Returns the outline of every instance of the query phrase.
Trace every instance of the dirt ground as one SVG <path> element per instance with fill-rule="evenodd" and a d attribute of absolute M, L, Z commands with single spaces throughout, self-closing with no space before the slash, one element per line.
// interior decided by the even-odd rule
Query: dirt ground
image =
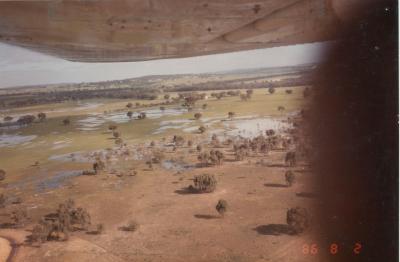
<path fill-rule="evenodd" d="M 103 174 L 95 176 L 78 177 L 69 185 L 54 191 L 36 195 L 34 201 L 37 206 L 32 218 L 46 211 L 56 210 L 57 204 L 72 196 L 79 206 L 83 206 L 89 210 L 93 223 L 102 223 L 106 231 L 100 235 L 91 235 L 76 231 L 68 242 L 47 242 L 39 248 L 23 245 L 19 247 L 14 260 L 19 261 L 210 261 L 322 261 L 320 256 L 303 255 L 302 251 L 303 245 L 315 243 L 312 230 L 302 235 L 289 235 L 286 223 L 286 210 L 291 207 L 300 206 L 312 209 L 317 202 L 317 197 L 310 194 L 316 191 L 309 186 L 312 175 L 307 166 L 300 164 L 293 169 L 298 181 L 291 187 L 285 187 L 284 173 L 288 169 L 283 163 L 284 153 L 279 151 L 270 153 L 263 165 L 255 163 L 260 159 L 255 158 L 240 162 L 225 162 L 222 166 L 214 167 L 198 168 L 182 172 L 168 171 L 157 166 L 151 171 L 142 166 L 135 177 L 120 177 L 110 174 Z M 202 173 L 216 174 L 218 182 L 216 191 L 212 193 L 198 194 L 188 194 L 183 189 L 192 183 L 193 176 Z M 228 212 L 221 218 L 214 208 L 220 198 L 228 202 Z M 118 229 L 132 219 L 139 223 L 139 229 L 135 232 L 125 232 Z M 8 236 L 30 233 L 21 229 L 17 233 L 7 228 Z M 0 235 L 6 234 L 0 229 Z"/>
<path fill-rule="evenodd" d="M 21 147 L 15 153 L 12 148 L 3 153 L 3 164 L 13 171 L 1 188 L 4 193 L 22 198 L 22 203 L 8 205 L 2 210 L 0 221 L 6 221 L 7 215 L 17 206 L 26 208 L 31 219 L 21 228 L 6 228 L 6 223 L 2 222 L 0 233 L 0 261 L 8 256 L 10 249 L 7 239 L 14 241 L 11 252 L 13 257 L 7 261 L 36 261 L 40 262 L 83 261 L 211 262 L 319 261 L 323 261 L 328 249 L 319 247 L 315 237 L 319 227 L 313 223 L 309 230 L 299 235 L 292 235 L 286 221 L 287 209 L 299 206 L 307 208 L 311 215 L 318 202 L 318 190 L 312 186 L 313 174 L 308 164 L 300 160 L 295 167 L 289 168 L 284 161 L 286 150 L 273 150 L 264 155 L 251 156 L 242 161 L 234 161 L 232 147 L 217 148 L 225 153 L 226 159 L 222 165 L 206 167 L 193 167 L 198 161 L 195 146 L 208 140 L 212 130 L 203 135 L 186 133 L 185 135 L 194 141 L 192 149 L 185 145 L 175 151 L 157 136 L 156 147 L 164 151 L 165 159 L 182 160 L 186 163 L 191 164 L 191 168 L 175 169 L 156 164 L 150 170 L 143 160 L 125 160 L 121 157 L 105 171 L 95 176 L 77 176 L 67 180 L 58 187 L 39 190 L 30 179 L 51 177 L 55 171 L 65 171 L 89 169 L 93 163 L 41 161 L 39 166 L 32 167 L 35 157 L 48 152 L 37 152 Z M 72 232 L 68 241 L 49 241 L 38 247 L 27 244 L 25 240 L 41 217 L 54 211 L 70 197 L 78 206 L 86 208 L 90 214 L 93 227 L 102 223 L 105 229 L 102 234 L 97 235 L 81 231 Z M 262 113 L 274 115 L 278 104 L 283 104 L 292 111 L 301 109 L 301 88 L 291 96 L 284 95 L 284 91 L 279 91 L 275 104 L 267 103 L 271 97 L 258 90 L 254 99 L 247 103 L 237 101 L 208 101 L 211 109 L 204 113 L 214 117 L 217 113 L 225 115 L 234 107 L 234 111 L 245 116 L 257 113 L 261 106 L 267 104 Z M 217 187 L 213 193 L 191 194 L 185 190 L 193 181 L 193 176 L 204 173 L 216 175 Z M 147 150 L 151 140 L 139 139 L 129 141 L 132 152 Z M 222 218 L 214 208 L 219 199 L 227 200 L 228 210 Z M 296 181 L 292 187 L 286 187 L 285 172 L 289 169 L 295 173 Z M 140 227 L 134 232 L 127 232 L 120 229 L 133 219 Z M 85 146 L 84 142 L 92 142 L 86 132 L 73 147 Z M 130 134 L 139 125 L 126 124 L 122 134 Z M 62 134 L 71 137 L 77 133 L 69 130 Z M 105 137 L 110 135 L 101 129 L 96 132 Z M 23 187 L 17 182 L 22 179 L 29 179 Z M 311 255 L 309 251 L 311 245 L 318 246 Z M 137 171 L 137 175 L 127 175 L 133 168 Z M 188 114 L 178 117 L 188 119 Z M 48 119 L 48 128 L 53 123 Z M 164 135 L 171 139 L 171 133 Z M 242 107 L 233 106 L 234 102 Z M 287 113 L 278 113 L 280 117 Z"/>

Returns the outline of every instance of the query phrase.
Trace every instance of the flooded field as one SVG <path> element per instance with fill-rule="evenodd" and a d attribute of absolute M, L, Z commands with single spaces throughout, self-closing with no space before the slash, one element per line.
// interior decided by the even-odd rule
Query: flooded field
<path fill-rule="evenodd" d="M 185 95 L 189 97 L 194 93 L 170 94 L 175 100 L 159 98 L 155 101 L 120 99 L 79 101 L 2 111 L 2 118 L 13 116 L 11 121 L 1 121 L 0 136 L 0 168 L 7 171 L 1 190 L 6 197 L 6 211 L 11 214 L 15 208 L 24 207 L 32 222 L 27 222 L 26 230 L 13 227 L 12 232 L 27 237 L 37 222 L 44 216 L 51 220 L 61 204 L 70 198 L 85 207 L 78 212 L 90 212 L 91 223 L 89 228 L 72 232 L 69 241 L 50 241 L 38 248 L 25 245 L 17 255 L 19 261 L 29 261 L 28 256 L 42 257 L 54 253 L 62 257 L 49 256 L 50 261 L 83 261 L 89 256 L 89 261 L 99 260 L 98 253 L 91 251 L 101 245 L 109 257 L 103 261 L 199 261 L 185 251 L 182 258 L 173 252 L 178 246 L 185 250 L 193 250 L 195 258 L 206 254 L 206 262 L 225 254 L 230 254 L 226 261 L 233 261 L 234 254 L 228 250 L 236 250 L 238 261 L 256 261 L 261 255 L 267 260 L 281 256 L 279 251 L 265 254 L 264 245 L 299 251 L 303 242 L 312 240 L 312 233 L 294 237 L 287 229 L 286 214 L 288 208 L 302 206 L 311 210 L 316 202 L 314 198 L 298 197 L 304 195 L 316 195 L 307 182 L 311 175 L 305 156 L 298 154 L 297 163 L 290 156 L 296 148 L 304 148 L 301 140 L 294 140 L 293 131 L 301 137 L 301 131 L 296 131 L 295 123 L 301 121 L 301 110 L 307 109 L 308 103 L 303 96 L 304 86 L 289 88 L 278 88 L 273 94 L 264 89 L 245 90 L 219 98 L 206 93 L 195 103 L 186 105 Z M 29 123 L 17 123 L 17 118 L 29 113 L 35 116 L 42 112 L 47 112 L 47 118 Z M 216 188 L 206 192 L 197 192 L 200 176 L 209 179 L 201 183 L 217 183 Z M 216 204 L 223 200 L 229 203 L 227 215 L 216 212 Z M 123 230 L 133 220 L 141 226 L 129 234 Z M 224 244 L 215 250 L 208 238 Z M 164 254 L 161 260 L 155 257 L 147 252 Z M 252 255 L 245 254 L 250 248 L 242 243 L 251 243 Z M 78 246 L 91 252 L 71 251 Z M 96 228 L 106 227 L 106 232 L 96 233 Z M 241 99 L 239 92 L 253 94 Z M 114 259 L 120 253 L 124 260 Z M 293 183 L 291 176 L 297 177 Z"/>

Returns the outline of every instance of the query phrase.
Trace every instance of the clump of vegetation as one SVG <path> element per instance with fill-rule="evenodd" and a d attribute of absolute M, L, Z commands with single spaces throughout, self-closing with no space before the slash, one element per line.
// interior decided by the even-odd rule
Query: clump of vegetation
<path fill-rule="evenodd" d="M 220 199 L 217 204 L 215 208 L 216 208 L 217 211 L 223 218 L 226 211 L 227 211 L 228 205 L 226 200 Z"/>
<path fill-rule="evenodd" d="M 194 116 L 195 119 L 198 120 L 202 117 L 202 114 L 200 113 L 195 113 Z"/>
<path fill-rule="evenodd" d="M 69 118 L 67 118 L 63 120 L 63 125 L 66 125 L 64 126 L 69 125 L 70 125 L 71 122 Z"/>
<path fill-rule="evenodd" d="M 146 118 L 147 116 L 145 112 L 140 112 L 138 116 L 138 120 L 139 118 L 141 120 Z"/>
<path fill-rule="evenodd" d="M 34 115 L 23 115 L 25 116 L 21 116 L 17 121 L 18 124 L 21 125 L 28 125 L 32 123 L 33 123 L 36 118 Z"/>
<path fill-rule="evenodd" d="M 188 147 L 192 147 L 193 145 L 193 141 L 192 140 L 188 140 L 187 143 L 187 145 Z"/>
<path fill-rule="evenodd" d="M 202 105 L 202 109 L 204 110 L 208 108 L 207 107 L 208 105 L 206 103 Z"/>
<path fill-rule="evenodd" d="M 285 175 L 285 179 L 288 187 L 291 187 L 295 181 L 295 176 L 293 172 L 289 170 L 287 171 L 286 171 Z"/>
<path fill-rule="evenodd" d="M 182 136 L 176 135 L 174 135 L 173 140 L 173 144 L 174 142 L 175 146 L 183 146 L 185 142 L 185 140 Z"/>
<path fill-rule="evenodd" d="M 160 110 L 163 112 L 164 112 L 166 108 L 164 106 L 160 106 Z"/>
<path fill-rule="evenodd" d="M 196 148 L 197 151 L 200 152 L 202 151 L 202 146 L 201 145 L 197 145 Z"/>
<path fill-rule="evenodd" d="M 73 200 L 69 199 L 64 203 L 60 204 L 55 214 L 51 214 L 47 215 L 41 219 L 37 225 L 33 229 L 32 234 L 28 236 L 28 240 L 33 244 L 34 243 L 40 244 L 46 241 L 53 240 L 68 240 L 69 236 L 69 232 L 76 230 L 82 230 L 87 231 L 91 223 L 91 219 L 89 214 L 86 209 L 80 207 L 76 207 Z"/>
<path fill-rule="evenodd" d="M 277 110 L 280 111 L 284 111 L 285 109 L 285 107 L 283 106 L 278 106 Z"/>
<path fill-rule="evenodd" d="M 20 227 L 24 226 L 24 225 L 29 219 L 28 215 L 25 209 L 17 209 L 12 212 L 10 218 L 15 227 Z"/>
<path fill-rule="evenodd" d="M 6 177 L 6 172 L 2 169 L 0 169 L 0 181 L 3 181 Z"/>
<path fill-rule="evenodd" d="M 285 163 L 290 166 L 292 167 L 296 165 L 296 153 L 293 151 L 289 151 L 291 152 L 287 152 L 285 158 Z"/>
<path fill-rule="evenodd" d="M 133 113 L 132 111 L 128 111 L 127 114 L 127 115 L 130 119 L 131 117 L 132 119 Z"/>
<path fill-rule="evenodd" d="M 310 217 L 307 210 L 304 208 L 298 207 L 294 207 L 296 208 L 292 208 L 287 211 L 287 223 L 292 229 L 295 234 L 299 234 L 305 231 L 309 226 L 310 221 Z"/>
<path fill-rule="evenodd" d="M 202 165 L 206 166 L 211 165 L 219 165 L 223 163 L 224 158 L 225 158 L 223 153 L 221 151 L 217 150 L 212 150 L 208 153 L 209 152 L 203 152 L 198 155 L 198 159 Z"/>
<path fill-rule="evenodd" d="M 202 126 L 201 125 L 198 129 L 199 133 L 201 133 L 201 134 L 205 132 L 206 131 L 206 127 Z"/>
<path fill-rule="evenodd" d="M 115 131 L 118 127 L 116 125 L 110 124 L 108 127 L 109 130 L 111 131 Z"/>
<path fill-rule="evenodd" d="M 272 129 L 268 129 L 270 130 L 266 130 L 266 132 L 265 132 L 267 136 L 274 136 L 275 135 L 275 131 Z"/>
<path fill-rule="evenodd" d="M 169 100 L 170 96 L 169 94 L 165 94 L 164 97 L 165 100 Z"/>
<path fill-rule="evenodd" d="M 228 112 L 228 117 L 231 119 L 233 119 L 234 115 L 235 117 L 235 112 Z"/>
<path fill-rule="evenodd" d="M 286 90 L 285 89 L 286 94 L 292 94 L 294 92 L 290 89 Z"/>
<path fill-rule="evenodd" d="M 41 122 L 43 122 L 46 118 L 46 114 L 42 112 L 40 112 L 40 114 L 39 112 L 37 116 L 39 120 Z"/>
<path fill-rule="evenodd" d="M 94 170 L 96 174 L 100 171 L 103 171 L 105 168 L 105 164 L 102 160 L 98 159 L 97 159 L 95 163 L 93 165 L 93 170 Z"/>
<path fill-rule="evenodd" d="M 120 227 L 120 230 L 125 231 L 132 232 L 136 231 L 139 227 L 139 225 L 136 221 L 132 220 L 130 220 L 127 224 L 127 225 Z"/>
<path fill-rule="evenodd" d="M 133 106 L 134 105 L 130 102 L 128 103 L 127 103 L 126 107 L 128 108 L 132 108 Z"/>
<path fill-rule="evenodd" d="M 268 88 L 268 92 L 271 94 L 274 94 L 275 92 L 275 88 L 271 86 L 271 87 Z"/>
<path fill-rule="evenodd" d="M 189 190 L 196 193 L 209 193 L 214 191 L 216 187 L 217 183 L 217 181 L 214 175 L 206 174 L 202 174 L 200 175 L 196 175 L 194 178 L 194 183 L 193 187 L 192 185 L 189 186 Z"/>
<path fill-rule="evenodd" d="M 7 116 L 2 119 L 6 122 L 9 122 L 13 120 L 13 117 L 9 116 Z"/>
<path fill-rule="evenodd" d="M 113 133 L 112 133 L 114 138 L 116 139 L 120 137 L 120 133 L 117 131 L 113 131 Z"/>
<path fill-rule="evenodd" d="M 123 142 L 124 141 L 120 138 L 116 138 L 115 140 L 115 144 L 117 145 L 121 145 Z"/>

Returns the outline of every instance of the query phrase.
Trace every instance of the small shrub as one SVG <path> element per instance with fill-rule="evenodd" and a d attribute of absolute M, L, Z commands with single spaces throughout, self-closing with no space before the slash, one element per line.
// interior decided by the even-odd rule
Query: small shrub
<path fill-rule="evenodd" d="M 63 120 L 63 124 L 65 125 L 69 125 L 70 124 L 70 120 L 71 119 L 67 118 Z"/>
<path fill-rule="evenodd" d="M 93 169 L 95 172 L 96 173 L 105 169 L 105 163 L 99 159 L 93 164 Z"/>
<path fill-rule="evenodd" d="M 27 213 L 25 209 L 18 209 L 12 212 L 10 217 L 14 225 L 18 227 L 23 226 L 24 226 L 25 222 L 27 222 L 29 218 L 28 217 Z"/>
<path fill-rule="evenodd" d="M 109 130 L 111 131 L 115 131 L 118 127 L 115 125 L 110 124 L 108 127 Z"/>
<path fill-rule="evenodd" d="M 215 208 L 216 208 L 217 212 L 223 217 L 226 211 L 227 211 L 228 205 L 226 200 L 220 199 L 222 200 L 219 200 Z"/>
<path fill-rule="evenodd" d="M 285 174 L 285 178 L 287 185 L 288 186 L 290 186 L 288 187 L 292 186 L 295 181 L 295 176 L 293 172 L 289 170 L 289 172 L 288 170 Z"/>
<path fill-rule="evenodd" d="M 117 131 L 114 131 L 113 134 L 113 136 L 115 139 L 119 138 L 121 134 Z"/>
<path fill-rule="evenodd" d="M 295 152 L 291 151 L 289 152 L 287 152 L 285 158 L 285 163 L 290 166 L 292 167 L 296 165 L 296 156 Z"/>
<path fill-rule="evenodd" d="M 268 90 L 269 93 L 271 94 L 275 93 L 275 88 L 273 87 L 269 87 Z"/>
<path fill-rule="evenodd" d="M 127 225 L 121 227 L 120 229 L 123 231 L 133 232 L 137 230 L 139 228 L 139 224 L 135 221 L 134 220 L 130 220 L 127 224 Z"/>
<path fill-rule="evenodd" d="M 198 120 L 202 117 L 202 114 L 200 113 L 195 113 L 194 116 L 195 119 Z"/>
<path fill-rule="evenodd" d="M 292 208 L 287 211 L 287 224 L 293 229 L 294 233 L 299 234 L 303 232 L 309 227 L 310 219 L 308 212 L 305 208 L 297 207 L 293 208 Z"/>
<path fill-rule="evenodd" d="M 141 120 L 146 118 L 147 116 L 145 112 L 141 112 L 138 116 L 138 120 L 139 118 Z"/>
<path fill-rule="evenodd" d="M 182 136 L 176 135 L 174 135 L 173 140 L 173 144 L 174 142 L 175 146 L 183 146 L 185 142 L 185 140 Z"/>
<path fill-rule="evenodd" d="M 214 175 L 206 174 L 202 174 L 194 177 L 194 186 L 191 186 L 190 189 L 193 190 L 198 193 L 209 193 L 214 191 L 216 187 L 217 183 L 217 181 Z"/>
<path fill-rule="evenodd" d="M 204 126 L 200 126 L 198 129 L 199 133 L 201 133 L 201 134 L 205 132 L 206 130 L 206 128 Z"/>

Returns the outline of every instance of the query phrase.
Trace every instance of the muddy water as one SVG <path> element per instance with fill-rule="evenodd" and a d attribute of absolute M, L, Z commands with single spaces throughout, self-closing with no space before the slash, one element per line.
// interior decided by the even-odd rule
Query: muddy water
<path fill-rule="evenodd" d="M 10 147 L 15 146 L 21 144 L 28 143 L 33 140 L 38 136 L 34 135 L 31 135 L 25 136 L 17 134 L 0 134 L 0 147 Z"/>

